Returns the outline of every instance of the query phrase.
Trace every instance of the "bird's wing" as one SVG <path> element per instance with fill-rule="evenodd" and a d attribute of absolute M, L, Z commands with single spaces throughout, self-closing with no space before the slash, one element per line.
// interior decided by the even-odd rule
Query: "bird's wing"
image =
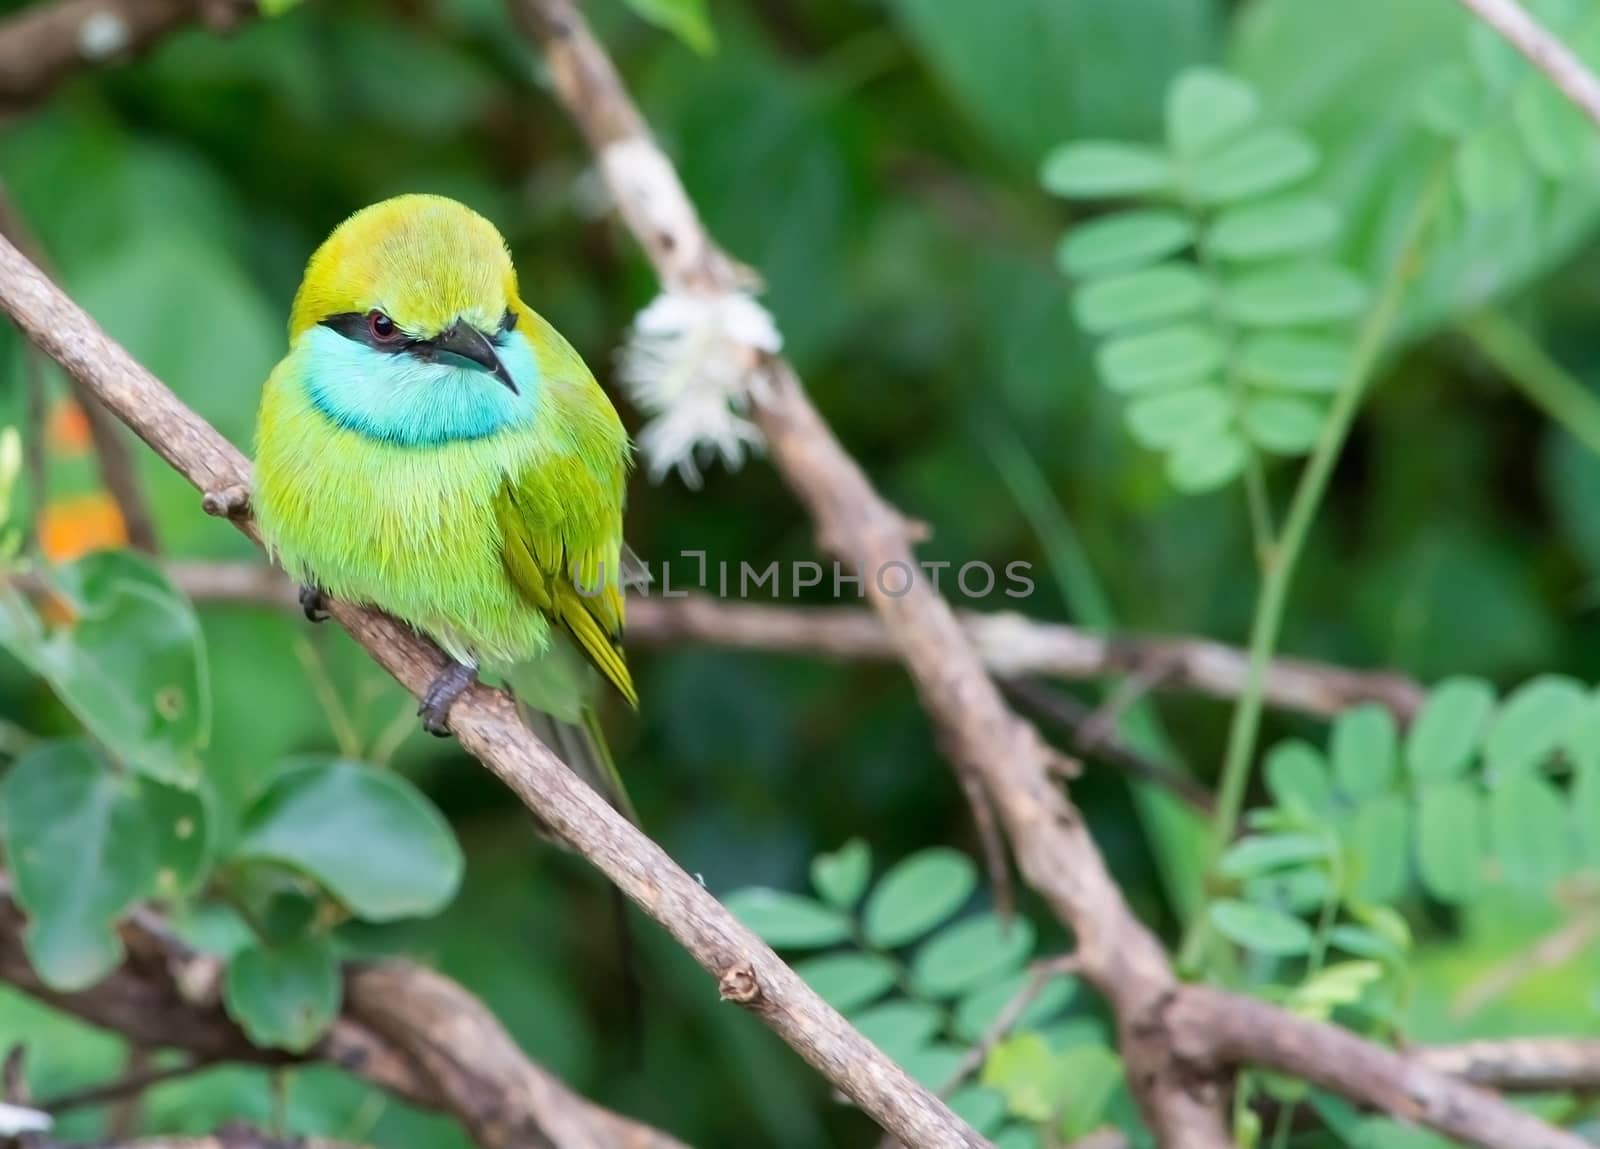
<path fill-rule="evenodd" d="M 560 433 L 549 437 L 550 448 L 505 480 L 495 504 L 505 570 L 526 600 L 570 635 L 586 659 L 635 707 L 638 700 L 622 650 L 625 570 L 622 519 L 627 452 L 625 432 L 603 392 L 567 343 L 530 310 L 522 316 L 541 363 L 543 397 L 550 403 L 546 416 Z"/>

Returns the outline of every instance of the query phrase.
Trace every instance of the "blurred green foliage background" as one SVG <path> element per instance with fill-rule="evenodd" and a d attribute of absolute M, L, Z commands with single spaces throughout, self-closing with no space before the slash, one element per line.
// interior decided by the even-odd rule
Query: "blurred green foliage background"
<path fill-rule="evenodd" d="M 1243 639 L 1258 582 L 1239 488 L 1197 498 L 1173 493 L 1156 457 L 1129 442 L 1074 322 L 1053 249 L 1073 210 L 1039 190 L 1036 168 L 1050 146 L 1072 137 L 1155 138 L 1167 83 L 1183 66 L 1222 62 L 1257 84 L 1272 115 L 1309 133 L 1326 156 L 1319 184 L 1347 213 L 1342 256 L 1375 279 L 1394 247 L 1398 216 L 1437 158 L 1439 142 L 1416 122 L 1417 87 L 1432 70 L 1475 51 L 1453 0 L 1251 0 L 715 0 L 716 52 L 704 56 L 606 0 L 589 13 L 715 236 L 766 278 L 765 298 L 817 405 L 890 499 L 935 530 L 926 558 L 1037 565 L 1032 598 L 971 604 L 1130 629 Z M 137 63 L 80 76 L 0 129 L 0 175 L 73 296 L 195 409 L 248 450 L 259 384 L 284 348 L 284 320 L 305 258 L 329 229 L 355 208 L 403 190 L 455 195 L 495 221 L 511 242 L 526 298 L 572 339 L 602 379 L 654 280 L 606 204 L 590 159 L 498 0 L 310 1 L 223 39 L 189 29 Z M 1456 323 L 1485 302 L 1509 309 L 1581 376 L 1600 366 L 1596 166 L 1581 179 L 1516 186 L 1489 217 L 1455 211 L 1408 308 L 1303 562 L 1283 646 L 1288 652 L 1433 677 L 1471 672 L 1508 686 L 1538 671 L 1599 675 L 1600 461 L 1535 411 L 1461 338 Z M 485 998 L 526 1049 L 588 1094 L 707 1146 L 869 1144 L 868 1126 L 755 1021 L 718 1003 L 713 985 L 656 929 L 644 926 L 647 1038 L 641 1065 L 628 1065 L 605 891 L 584 866 L 535 843 L 521 807 L 454 747 L 411 734 L 395 760 L 448 814 L 468 855 L 464 891 L 439 919 L 366 931 L 361 944 L 431 960 Z M 860 835 L 884 861 L 936 843 L 976 849 L 964 804 L 900 670 L 683 648 L 634 654 L 644 707 L 610 729 L 647 828 L 715 893 L 756 882 L 799 889 L 811 855 Z M 366 752 L 413 704 L 339 634 L 260 609 L 206 608 L 216 717 L 206 769 L 220 791 L 239 795 L 285 754 L 336 749 L 342 721 Z M 698 490 L 634 481 L 627 524 L 633 548 L 654 562 L 693 549 L 732 563 L 815 557 L 806 518 L 759 460 Z M 1446 1000 L 1560 921 L 1556 905 L 1505 902 L 1422 918 L 1414 1026 L 1436 1037 L 1452 1032 Z M 291 1088 L 293 1122 L 398 1147 L 466 1144 L 449 1124 L 382 1101 L 329 1071 L 303 1071 Z M 1073 792 L 1139 912 L 1176 933 L 1153 834 L 1120 776 L 1092 770 Z M 0 1044 L 26 1034 L 42 1093 L 111 1074 L 121 1062 L 117 1043 L 0 991 Z M 268 1081 L 256 1071 L 224 1070 L 152 1093 L 152 1120 L 192 1130 L 270 1111 Z M 1590 952 L 1573 971 L 1528 983 L 1471 1021 L 1474 1032 L 1559 1030 L 1593 990 L 1600 958 Z M 169 554 L 250 559 L 249 544 L 200 512 L 194 493 L 151 455 L 140 453 Z M 1226 706 L 1163 696 L 1158 713 L 1181 760 L 1209 781 L 1222 752 Z M 45 687 L 0 659 L 0 716 L 41 734 L 73 725 Z M 1073 541 L 1047 543 L 1009 476 L 1037 467 Z M 23 422 L 20 342 L 0 330 L 0 425 Z M 50 478 L 57 498 L 93 487 L 90 463 L 58 454 Z M 1322 732 L 1307 721 L 1272 716 L 1267 736 Z M 1280 506 L 1295 476 L 1286 465 L 1267 475 Z"/>

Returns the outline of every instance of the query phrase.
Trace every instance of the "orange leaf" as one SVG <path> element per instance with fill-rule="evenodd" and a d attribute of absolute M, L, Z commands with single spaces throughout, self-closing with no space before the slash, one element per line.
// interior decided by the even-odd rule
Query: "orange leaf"
<path fill-rule="evenodd" d="M 48 559 L 57 563 L 68 562 L 94 551 L 125 546 L 128 542 L 126 527 L 120 511 L 113 499 L 103 491 L 56 499 L 44 508 L 38 528 L 41 549 Z"/>

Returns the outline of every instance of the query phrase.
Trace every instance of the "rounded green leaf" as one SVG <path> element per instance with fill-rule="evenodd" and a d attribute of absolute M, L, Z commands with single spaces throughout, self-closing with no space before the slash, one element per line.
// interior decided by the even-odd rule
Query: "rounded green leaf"
<path fill-rule="evenodd" d="M 1569 819 L 1559 790 L 1535 773 L 1520 773 L 1505 779 L 1489 792 L 1490 841 L 1503 878 L 1513 888 L 1531 893 L 1548 893 L 1555 883 L 1567 873 L 1574 860 L 1569 833 Z"/>
<path fill-rule="evenodd" d="M 1235 843 L 1224 853 L 1218 864 L 1218 871 L 1222 876 L 1236 880 L 1250 878 L 1278 868 L 1324 859 L 1328 853 L 1328 845 L 1321 836 L 1307 833 L 1283 833 L 1248 837 Z"/>
<path fill-rule="evenodd" d="M 1318 440 L 1325 418 L 1325 409 L 1313 400 L 1290 396 L 1258 396 L 1247 401 L 1241 415 L 1241 425 L 1249 441 L 1267 452 L 1285 455 L 1303 454 L 1311 450 Z"/>
<path fill-rule="evenodd" d="M 1310 174 L 1317 165 L 1318 155 L 1314 146 L 1302 135 L 1289 130 L 1273 129 L 1252 134 L 1191 165 L 1184 180 L 1186 193 L 1196 202 L 1207 205 L 1220 205 L 1272 194 L 1284 190 Z"/>
<path fill-rule="evenodd" d="M 881 955 L 850 952 L 824 955 L 796 963 L 794 969 L 824 1000 L 842 1012 L 849 1012 L 877 999 L 893 985 L 896 977 L 896 964 Z"/>
<path fill-rule="evenodd" d="M 256 1045 L 299 1053 L 309 1049 L 324 1033 L 339 1010 L 341 989 L 338 966 L 330 940 L 321 935 L 304 937 L 291 944 L 270 948 L 252 944 L 234 955 L 225 970 L 223 1000 L 227 1010 Z"/>
<path fill-rule="evenodd" d="M 1490 102 L 1482 81 L 1463 65 L 1453 64 L 1437 71 L 1425 82 L 1416 105 L 1417 114 L 1422 123 L 1435 132 L 1452 139 L 1463 139 L 1481 128 L 1490 111 Z"/>
<path fill-rule="evenodd" d="M 1573 679 L 1557 675 L 1541 675 L 1522 685 L 1507 697 L 1490 726 L 1484 740 L 1485 766 L 1496 775 L 1529 771 L 1550 757 L 1585 710 L 1588 697 L 1585 688 Z"/>
<path fill-rule="evenodd" d="M 1454 160 L 1456 183 L 1468 212 L 1481 215 L 1503 214 L 1514 211 L 1534 192 L 1533 173 L 1525 162 L 1514 126 L 1508 122 L 1494 124 L 1467 137 L 1456 150 Z"/>
<path fill-rule="evenodd" d="M 1349 347 L 1342 342 L 1313 336 L 1270 332 L 1251 336 L 1242 346 L 1237 360 L 1240 378 L 1253 385 L 1306 392 L 1329 393 L 1337 390 L 1349 369 Z"/>
<path fill-rule="evenodd" d="M 1395 772 L 1398 736 L 1394 719 L 1386 709 L 1374 703 L 1365 703 L 1344 711 L 1333 726 L 1330 747 L 1330 756 L 1335 777 L 1341 790 L 1352 797 L 1362 798 L 1383 793 L 1387 790 Z"/>
<path fill-rule="evenodd" d="M 1423 884 L 1434 897 L 1446 902 L 1465 902 L 1475 896 L 1480 885 L 1486 849 L 1483 800 L 1475 784 L 1461 781 L 1443 781 L 1423 786 L 1418 797 L 1418 869 Z"/>
<path fill-rule="evenodd" d="M 1405 951 L 1384 935 L 1366 927 L 1347 923 L 1333 927 L 1329 935 L 1329 942 L 1335 948 L 1354 955 L 1379 961 L 1400 962 L 1405 959 Z"/>
<path fill-rule="evenodd" d="M 771 945 L 777 947 L 812 948 L 831 945 L 847 939 L 851 932 L 850 920 L 846 915 L 803 896 L 763 887 L 752 887 L 735 892 L 724 899 L 724 904 L 731 913 Z"/>
<path fill-rule="evenodd" d="M 1169 144 L 1180 155 L 1193 156 L 1213 149 L 1234 139 L 1258 119 L 1260 111 L 1260 99 L 1249 85 L 1229 74 L 1212 69 L 1196 68 L 1183 72 L 1169 86 L 1166 107 L 1166 131 Z"/>
<path fill-rule="evenodd" d="M 1274 956 L 1295 956 L 1309 952 L 1313 939 L 1312 931 L 1303 921 L 1277 910 L 1236 900 L 1221 900 L 1212 904 L 1208 912 L 1210 922 L 1224 937 L 1252 951 Z"/>
<path fill-rule="evenodd" d="M 1583 867 L 1600 873 L 1600 763 L 1590 762 L 1580 767 L 1574 783 L 1571 801 L 1573 817 L 1576 825 L 1578 847 Z"/>
<path fill-rule="evenodd" d="M 1231 208 L 1219 215 L 1206 234 L 1204 243 L 1214 257 L 1236 261 L 1256 261 L 1300 254 L 1325 246 L 1335 238 L 1339 230 L 1340 218 L 1337 209 L 1327 201 L 1310 197 L 1295 197 Z"/>
<path fill-rule="evenodd" d="M 1077 321 L 1092 334 L 1106 334 L 1120 329 L 1154 325 L 1182 319 L 1201 311 L 1210 303 L 1213 293 L 1211 281 L 1193 265 L 1180 262 L 1170 262 L 1141 270 L 1119 274 L 1089 282 L 1076 293 L 1073 305 Z"/>
<path fill-rule="evenodd" d="M 1309 914 L 1319 911 L 1335 894 L 1330 877 L 1322 866 L 1302 866 L 1289 869 L 1273 871 L 1246 879 L 1243 885 L 1244 899 L 1254 904 L 1270 906 L 1296 915 Z"/>
<path fill-rule="evenodd" d="M 1007 1110 L 1005 1096 L 991 1088 L 980 1085 L 969 1085 L 956 1090 L 947 1100 L 952 1111 L 982 1136 L 991 1136 L 1005 1120 Z"/>
<path fill-rule="evenodd" d="M 625 0 L 628 6 L 640 17 L 670 32 L 692 49 L 702 55 L 710 55 L 716 48 L 716 39 L 707 8 L 707 0 Z"/>
<path fill-rule="evenodd" d="M 1168 388 L 1201 381 L 1221 368 L 1224 356 L 1223 345 L 1209 328 L 1196 324 L 1183 324 L 1110 340 L 1097 354 L 1097 365 L 1109 388 L 1120 393 L 1130 393 Z"/>
<path fill-rule="evenodd" d="M 955 1010 L 954 1031 L 965 1040 L 976 1041 L 986 1032 L 1003 1010 L 1027 984 L 1032 975 L 1024 970 L 973 991 L 962 999 Z M 1080 984 L 1073 978 L 1062 976 L 1050 979 L 1018 1018 L 1016 1029 L 1024 1029 L 1038 1026 L 1059 1012 L 1076 994 Z"/>
<path fill-rule="evenodd" d="M 976 869 L 965 855 L 947 848 L 934 848 L 912 855 L 890 870 L 869 897 L 862 920 L 866 937 L 875 947 L 894 948 L 917 939 L 954 914 L 971 895 L 977 883 Z"/>
<path fill-rule="evenodd" d="M 852 1022 L 858 1031 L 892 1059 L 898 1061 L 926 1045 L 941 1028 L 944 1020 L 941 1010 L 931 1003 L 905 1000 L 898 1000 L 877 1005 L 854 1016 Z"/>
<path fill-rule="evenodd" d="M 1271 268 L 1239 277 L 1225 287 L 1223 301 L 1228 314 L 1238 323 L 1253 327 L 1290 327 L 1338 322 L 1358 316 L 1366 306 L 1367 292 L 1360 279 L 1343 268 L 1328 263 L 1304 263 Z"/>
<path fill-rule="evenodd" d="M 1082 1045 L 1063 1050 L 1056 1056 L 1060 1070 L 1072 1084 L 1061 1118 L 1060 1129 L 1062 1137 L 1067 1144 L 1077 1143 L 1104 1123 L 1107 1108 L 1123 1080 L 1123 1068 L 1120 1058 L 1111 1050 L 1101 1045 Z"/>
<path fill-rule="evenodd" d="M 1591 692 L 1565 729 L 1560 744 L 1567 757 L 1576 768 L 1581 769 L 1590 766 L 1600 766 L 1600 692 Z"/>
<path fill-rule="evenodd" d="M 1410 810 L 1406 797 L 1399 794 L 1382 794 L 1365 799 L 1357 808 L 1343 832 L 1353 877 L 1352 892 L 1358 900 L 1374 904 L 1390 903 L 1403 892 L 1407 884 Z"/>
<path fill-rule="evenodd" d="M 1447 779 L 1461 774 L 1470 762 L 1495 705 L 1495 690 L 1486 682 L 1477 678 L 1457 677 L 1442 682 L 1431 692 L 1408 732 L 1405 755 L 1410 774 L 1419 781 Z"/>
<path fill-rule="evenodd" d="M 1223 432 L 1233 418 L 1234 404 L 1232 397 L 1219 385 L 1210 384 L 1183 388 L 1133 400 L 1125 409 L 1124 419 L 1132 437 L 1143 446 L 1153 449 L 1172 449 L 1193 436 L 1211 436 Z"/>
<path fill-rule="evenodd" d="M 1050 1121 L 1059 1115 L 1067 1104 L 1073 1083 L 1060 1059 L 1040 1033 L 1020 1032 L 997 1042 L 986 1057 L 980 1082 L 1003 1093 L 1010 1113 L 1022 1120 L 1039 1123 Z"/>
<path fill-rule="evenodd" d="M 1330 817 L 1334 807 L 1331 779 L 1324 759 L 1316 748 L 1301 740 L 1290 740 L 1277 744 L 1267 756 L 1265 767 L 1267 786 L 1277 804 L 1293 813 L 1304 822 L 1316 824 Z"/>
<path fill-rule="evenodd" d="M 898 1059 L 903 1069 L 915 1080 L 930 1089 L 938 1089 L 953 1077 L 965 1058 L 967 1052 L 964 1048 L 944 1043 L 936 1043 L 906 1054 Z"/>
<path fill-rule="evenodd" d="M 1175 211 L 1154 209 L 1129 211 L 1100 217 L 1075 227 L 1062 239 L 1058 253 L 1060 265 L 1070 277 L 1091 278 L 1113 272 L 1131 270 L 1175 255 L 1189 246 L 1194 240 L 1194 226 L 1188 217 Z"/>
<path fill-rule="evenodd" d="M 277 863 L 306 874 L 363 920 L 379 922 L 435 913 L 449 903 L 459 886 L 463 865 L 460 849 L 446 820 L 413 785 L 394 772 L 344 760 L 310 760 L 280 770 L 246 812 L 234 857 L 243 860 Z"/>
<path fill-rule="evenodd" d="M 184 789 L 144 778 L 134 784 L 136 797 L 145 814 L 156 848 L 158 870 L 153 888 L 158 896 L 168 899 L 185 897 L 195 892 L 209 874 L 211 858 L 213 818 L 207 806 L 206 791 Z"/>
<path fill-rule="evenodd" d="M 1241 474 L 1249 458 L 1249 449 L 1242 438 L 1228 430 L 1214 433 L 1200 433 L 1188 438 L 1168 456 L 1165 469 L 1169 480 L 1177 490 L 1187 493 L 1201 493 L 1225 486 Z"/>
<path fill-rule="evenodd" d="M 1171 183 L 1171 167 L 1165 155 L 1153 148 L 1115 141 L 1080 141 L 1059 146 L 1044 159 L 1040 176 L 1043 187 L 1056 194 L 1070 199 L 1100 199 L 1140 195 L 1165 190 Z"/>
<path fill-rule="evenodd" d="M 1548 177 L 1559 180 L 1573 174 L 1592 146 L 1594 129 L 1575 106 L 1551 84 L 1541 79 L 1523 88 L 1517 95 L 1514 104 L 1514 116 L 1524 149 L 1537 167 Z"/>
<path fill-rule="evenodd" d="M 818 893 L 831 905 L 846 911 L 854 906 L 865 891 L 870 874 L 871 856 L 869 847 L 865 841 L 855 837 L 832 853 L 818 855 L 813 861 L 811 867 L 812 882 Z"/>
<path fill-rule="evenodd" d="M 120 916 L 153 890 L 157 869 L 157 842 L 128 776 L 113 772 L 87 744 L 76 740 L 44 743 L 15 762 L 0 785 L 0 838 L 12 873 L 16 899 L 28 918 L 25 942 L 30 960 L 43 981 L 56 990 L 73 991 L 92 985 L 120 962 L 124 951 L 113 927 Z"/>
<path fill-rule="evenodd" d="M 912 964 L 913 981 L 919 994 L 934 998 L 952 997 L 1019 967 L 1033 951 L 1034 929 L 1025 919 L 1015 918 L 1006 926 L 996 914 L 986 913 L 951 925 L 922 945 Z"/>

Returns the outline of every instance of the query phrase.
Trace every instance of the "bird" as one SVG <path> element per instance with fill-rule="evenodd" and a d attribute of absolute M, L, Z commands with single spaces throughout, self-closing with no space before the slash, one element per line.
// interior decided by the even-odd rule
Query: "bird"
<path fill-rule="evenodd" d="M 288 351 L 264 383 L 257 419 L 252 507 L 268 550 L 299 584 L 306 617 L 322 622 L 331 598 L 378 608 L 431 638 L 450 660 L 424 692 L 418 712 L 426 731 L 448 736 L 450 707 L 482 673 L 509 685 L 533 731 L 625 814 L 636 820 L 594 715 L 599 693 L 608 687 L 634 709 L 639 701 L 623 649 L 624 588 L 642 568 L 623 541 L 623 515 L 633 447 L 616 409 L 574 348 L 522 299 L 509 248 L 492 222 L 457 201 L 411 193 L 370 205 L 341 222 L 311 256 L 290 310 Z"/>

